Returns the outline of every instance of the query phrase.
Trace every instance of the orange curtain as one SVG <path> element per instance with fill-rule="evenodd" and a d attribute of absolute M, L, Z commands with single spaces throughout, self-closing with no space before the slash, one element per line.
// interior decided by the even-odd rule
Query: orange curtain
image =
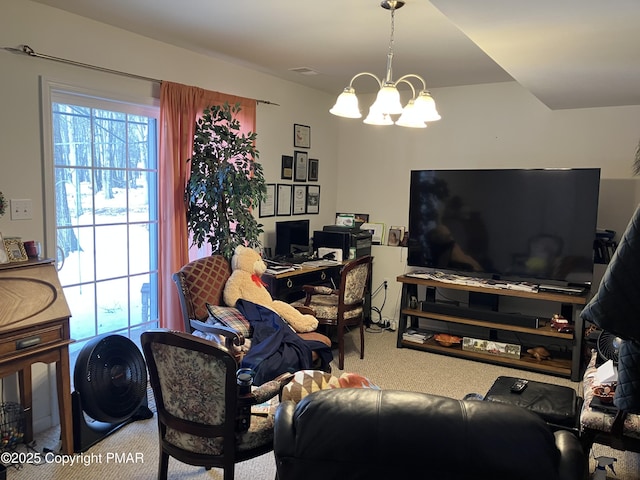
<path fill-rule="evenodd" d="M 176 330 L 184 330 L 182 315 L 176 288 L 171 276 L 190 260 L 190 244 L 186 221 L 185 189 L 191 165 L 186 161 L 191 158 L 193 151 L 193 140 L 196 121 L 206 107 L 228 103 L 232 105 L 239 103 L 242 108 L 237 117 L 244 133 L 255 132 L 256 114 L 256 100 L 249 99 L 206 90 L 200 88 L 163 81 L 161 86 L 160 105 L 159 207 L 159 273 L 158 286 L 160 327 Z"/>

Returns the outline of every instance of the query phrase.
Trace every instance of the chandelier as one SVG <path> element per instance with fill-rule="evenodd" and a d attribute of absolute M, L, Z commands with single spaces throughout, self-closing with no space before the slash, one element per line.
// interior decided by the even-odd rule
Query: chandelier
<path fill-rule="evenodd" d="M 405 1 L 399 0 L 385 0 L 381 2 L 381 7 L 391 11 L 391 30 L 385 77 L 382 81 L 375 75 L 369 72 L 362 72 L 355 75 L 351 80 L 348 87 L 339 95 L 335 104 L 330 110 L 333 115 L 349 118 L 358 118 L 362 117 L 353 83 L 355 79 L 361 76 L 370 76 L 376 79 L 380 87 L 375 101 L 370 107 L 368 115 L 363 123 L 375 125 L 396 125 L 415 128 L 426 128 L 426 122 L 435 121 L 441 118 L 436 109 L 435 102 L 427 89 L 425 80 L 417 74 L 407 74 L 393 82 L 392 71 L 395 11 L 405 5 Z M 413 95 L 403 109 L 400 99 L 400 95 L 397 87 L 401 83 L 408 85 Z M 422 89 L 416 94 L 416 88 L 410 80 L 421 82 Z M 393 116 L 400 115 L 398 119 L 394 121 Z"/>

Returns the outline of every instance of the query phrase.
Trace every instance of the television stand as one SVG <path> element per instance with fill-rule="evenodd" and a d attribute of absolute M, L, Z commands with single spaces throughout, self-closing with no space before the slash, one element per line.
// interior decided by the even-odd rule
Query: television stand
<path fill-rule="evenodd" d="M 402 285 L 402 291 L 398 330 L 397 347 L 415 349 L 570 378 L 573 381 L 580 381 L 582 366 L 582 349 L 584 333 L 584 323 L 578 313 L 578 306 L 586 305 L 588 292 L 584 289 L 581 294 L 548 292 L 535 290 L 504 288 L 497 288 L 493 285 L 484 285 L 444 282 L 411 274 L 396 277 Z M 403 334 L 408 328 L 421 330 L 427 333 L 444 333 L 464 337 L 471 330 L 475 339 L 507 343 L 515 343 L 504 339 L 518 338 L 521 351 L 519 357 L 483 353 L 463 349 L 461 344 L 446 347 L 441 345 L 432 337 L 423 343 L 409 341 L 403 338 Z M 533 304 L 534 308 L 544 302 L 552 302 L 559 305 L 559 313 L 569 320 L 575 330 L 571 333 L 561 333 L 551 328 L 549 319 L 528 315 L 513 314 L 495 311 L 500 297 L 514 297 Z M 475 300 L 470 302 L 470 307 L 433 302 L 433 290 L 439 289 L 466 291 L 473 299 L 482 298 L 481 305 Z M 527 353 L 527 349 L 538 346 L 547 348 L 552 355 L 551 359 L 538 360 Z M 411 298 L 418 298 L 418 287 L 426 287 L 432 300 L 412 304 Z M 477 308 L 484 305 L 492 308 Z"/>
<path fill-rule="evenodd" d="M 557 293 L 569 295 L 584 295 L 586 289 L 582 287 L 564 286 L 552 285 L 540 284 L 538 288 L 538 292 L 544 292 Z"/>

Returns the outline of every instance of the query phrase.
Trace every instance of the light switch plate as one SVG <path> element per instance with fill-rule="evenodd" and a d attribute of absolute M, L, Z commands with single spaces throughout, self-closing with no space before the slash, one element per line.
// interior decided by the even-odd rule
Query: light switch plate
<path fill-rule="evenodd" d="M 11 217 L 12 220 L 27 220 L 32 219 L 32 199 L 10 199 Z"/>

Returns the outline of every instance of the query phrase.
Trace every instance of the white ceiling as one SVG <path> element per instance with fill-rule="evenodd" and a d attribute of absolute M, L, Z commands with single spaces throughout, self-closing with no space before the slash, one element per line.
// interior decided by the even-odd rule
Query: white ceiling
<path fill-rule="evenodd" d="M 411 72 L 423 76 L 430 88 L 510 81 L 514 79 L 552 109 L 629 105 L 640 105 L 640 0 L 407 0 L 406 5 L 395 13 L 394 79 Z M 381 8 L 379 0 L 349 0 L 338 3 L 302 0 L 34 0 L 42 3 L 171 44 L 254 68 L 288 80 L 338 95 L 356 73 L 367 70 L 380 77 L 384 75 L 389 42 L 391 19 L 389 11 Z M 374 79 L 362 77 L 353 85 L 358 92 L 376 91 Z M 46 52 L 46 46 L 29 45 L 37 52 L 64 57 L 61 52 Z M 290 70 L 299 68 L 312 69 L 317 75 L 303 75 Z"/>

